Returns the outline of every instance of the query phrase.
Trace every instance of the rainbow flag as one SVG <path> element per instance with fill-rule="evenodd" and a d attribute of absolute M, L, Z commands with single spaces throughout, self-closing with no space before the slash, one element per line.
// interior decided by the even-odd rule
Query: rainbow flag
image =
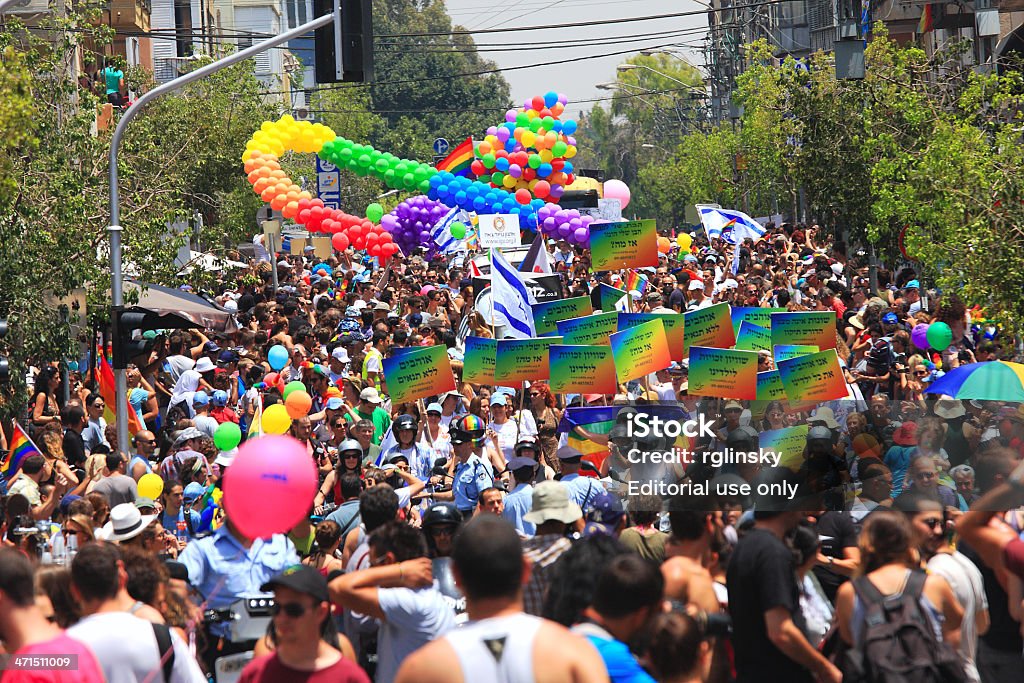
<path fill-rule="evenodd" d="M 6 456 L 0 463 L 0 472 L 8 482 L 17 473 L 24 459 L 32 455 L 42 455 L 40 451 L 17 422 L 14 422 L 12 438 L 9 445 L 10 449 Z"/>
<path fill-rule="evenodd" d="M 459 145 L 446 157 L 434 166 L 439 171 L 446 171 L 458 176 L 467 176 L 471 175 L 470 167 L 474 159 L 474 146 L 472 137 L 468 137 L 464 142 Z"/>
<path fill-rule="evenodd" d="M 934 30 L 935 26 L 936 6 L 932 4 L 927 4 L 922 8 L 922 12 L 916 32 L 920 35 L 924 35 Z"/>
<path fill-rule="evenodd" d="M 649 281 L 645 276 L 634 270 L 630 270 L 627 275 L 626 282 L 627 291 L 637 291 L 642 295 L 646 293 L 649 285 Z"/>
<path fill-rule="evenodd" d="M 581 427 L 591 433 L 598 435 L 607 435 L 615 424 L 615 416 L 620 406 L 600 406 L 598 407 L 576 407 L 566 409 L 557 429 L 558 433 L 567 432 L 567 445 L 583 453 L 585 459 L 598 465 L 608 456 L 608 448 L 606 444 L 602 444 L 589 440 L 577 431 L 575 427 Z"/>
<path fill-rule="evenodd" d="M 116 424 L 116 388 L 113 370 L 106 357 L 100 354 L 98 379 L 100 393 L 104 400 L 105 405 L 104 412 L 104 418 L 108 424 Z M 143 426 L 136 412 L 128 402 L 124 407 L 128 416 L 128 425 L 129 433 L 133 435 L 142 430 Z"/>

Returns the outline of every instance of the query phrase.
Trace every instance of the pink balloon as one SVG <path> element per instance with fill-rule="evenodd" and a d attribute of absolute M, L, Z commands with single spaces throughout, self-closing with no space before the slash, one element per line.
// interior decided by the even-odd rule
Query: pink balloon
<path fill-rule="evenodd" d="M 631 196 L 630 190 L 626 184 L 620 180 L 614 179 L 604 181 L 603 190 L 604 199 L 619 199 L 621 203 L 621 208 L 624 209 L 628 206 Z"/>
<path fill-rule="evenodd" d="M 228 517 L 241 533 L 250 538 L 270 538 L 274 533 L 286 533 L 308 514 L 318 488 L 318 476 L 316 466 L 300 442 L 289 436 L 271 435 L 248 441 L 241 446 L 232 466 L 225 473 L 223 506 Z"/>

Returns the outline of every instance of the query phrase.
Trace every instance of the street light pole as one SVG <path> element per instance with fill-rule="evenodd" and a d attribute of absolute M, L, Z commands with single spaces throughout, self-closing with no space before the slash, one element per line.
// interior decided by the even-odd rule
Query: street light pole
<path fill-rule="evenodd" d="M 118 174 L 118 152 L 128 123 L 136 117 L 145 105 L 188 84 L 202 79 L 227 67 L 255 56 L 290 40 L 299 38 L 318 28 L 331 24 L 335 19 L 335 14 L 327 14 L 307 23 L 215 61 L 198 69 L 159 86 L 142 95 L 122 116 L 113 134 L 109 151 L 110 205 L 111 224 L 107 227 L 110 237 L 111 280 L 112 307 L 116 309 L 123 305 L 122 227 L 120 221 Z M 128 437 L 126 372 L 124 368 L 115 369 L 117 431 L 118 449 L 128 454 L 129 441 Z M 8 4 L 15 0 L 0 0 L 0 11 Z"/>

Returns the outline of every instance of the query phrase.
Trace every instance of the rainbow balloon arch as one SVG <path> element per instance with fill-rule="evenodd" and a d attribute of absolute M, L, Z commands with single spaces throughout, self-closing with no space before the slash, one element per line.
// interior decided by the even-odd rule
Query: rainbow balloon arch
<path fill-rule="evenodd" d="M 470 165 L 476 180 L 348 140 L 322 124 L 294 120 L 290 115 L 262 125 L 249 140 L 241 160 L 254 191 L 275 210 L 313 233 L 330 235 L 334 249 L 341 251 L 351 246 L 385 261 L 398 252 L 432 244 L 430 229 L 454 207 L 479 214 L 519 214 L 521 227 L 588 248 L 590 228 L 595 219 L 574 209 L 563 209 L 556 203 L 575 178 L 571 158 L 576 155 L 576 121 L 561 118 L 567 101 L 564 95 L 550 92 L 525 102 L 523 108 L 506 111 L 505 123 L 489 128 Z M 365 218 L 331 208 L 298 187 L 281 167 L 280 158 L 288 151 L 317 154 L 321 159 L 361 176 L 372 176 L 391 189 L 417 194 L 386 215 L 379 204 L 368 205 Z M 624 187 L 623 208 L 628 201 L 628 188 Z"/>

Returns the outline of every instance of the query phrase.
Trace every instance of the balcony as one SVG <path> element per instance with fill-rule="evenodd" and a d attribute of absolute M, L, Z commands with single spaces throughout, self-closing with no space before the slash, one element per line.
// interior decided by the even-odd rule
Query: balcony
<path fill-rule="evenodd" d="M 151 0 L 111 0 L 105 13 L 109 12 L 109 22 L 112 27 L 119 32 L 128 32 L 137 31 L 148 32 L 150 28 Z"/>

